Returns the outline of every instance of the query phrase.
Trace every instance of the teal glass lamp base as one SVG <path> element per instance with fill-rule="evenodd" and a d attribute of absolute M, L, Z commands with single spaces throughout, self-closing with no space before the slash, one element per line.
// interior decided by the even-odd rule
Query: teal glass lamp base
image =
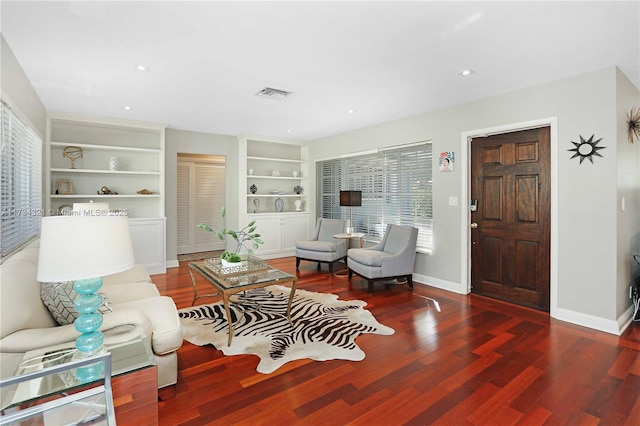
<path fill-rule="evenodd" d="M 81 333 L 75 341 L 75 346 L 78 352 L 78 357 L 88 357 L 105 352 L 103 344 L 105 338 L 99 329 L 103 322 L 102 316 L 98 310 L 103 302 L 102 296 L 96 292 L 102 287 L 102 279 L 99 277 L 96 278 L 82 279 L 74 281 L 74 290 L 78 295 L 74 302 L 74 308 L 81 315 L 74 321 L 74 326 L 77 331 Z M 104 373 L 104 365 L 101 361 L 97 363 L 78 368 L 76 372 L 76 377 L 80 382 L 85 383 L 97 380 L 103 377 Z"/>
<path fill-rule="evenodd" d="M 105 367 L 103 361 L 98 361 L 96 363 L 84 366 L 78 367 L 75 372 L 75 377 L 77 381 L 83 384 L 94 382 L 103 378 L 105 373 Z M 81 352 L 79 356 L 84 356 Z"/>

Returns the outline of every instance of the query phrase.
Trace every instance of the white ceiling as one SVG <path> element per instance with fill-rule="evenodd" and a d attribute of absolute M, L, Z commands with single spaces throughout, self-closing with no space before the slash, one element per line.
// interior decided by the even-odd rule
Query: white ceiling
<path fill-rule="evenodd" d="M 233 135 L 244 133 L 311 140 L 593 70 L 616 65 L 640 88 L 640 1 L 563 2 L 352 1 L 224 2 L 213 1 L 73 2 L 1 1 L 1 31 L 48 110 L 80 113 L 165 123 L 174 128 Z M 253 94 L 266 86 L 293 92 L 292 96 L 279 101 L 257 97 Z M 477 72 L 466 78 L 457 74 L 468 67 Z M 138 63 L 151 67 L 147 73 L 135 70 Z"/>

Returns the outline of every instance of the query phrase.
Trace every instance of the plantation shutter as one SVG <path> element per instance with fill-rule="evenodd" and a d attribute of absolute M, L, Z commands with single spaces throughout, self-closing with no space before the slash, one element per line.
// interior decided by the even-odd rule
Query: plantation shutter
<path fill-rule="evenodd" d="M 190 216 L 190 167 L 179 161 L 177 165 L 177 247 L 185 247 L 190 245 L 193 234 L 192 226 L 193 226 Z"/>
<path fill-rule="evenodd" d="M 225 191 L 225 166 L 211 165 L 195 164 L 194 170 L 195 182 L 195 189 L 194 193 L 195 199 L 194 220 L 194 224 L 205 223 L 213 226 L 222 227 L 223 223 L 220 214 L 221 210 L 224 205 Z M 213 243 L 220 241 L 211 233 L 200 230 L 195 233 L 195 244 Z"/>
<path fill-rule="evenodd" d="M 204 251 L 224 249 L 224 243 L 219 240 L 215 234 L 196 228 L 196 224 L 203 223 L 211 225 L 215 228 L 221 228 L 223 224 L 220 214 L 225 198 L 225 165 L 194 159 L 187 156 L 178 160 L 177 188 L 178 192 L 177 202 L 178 216 L 178 235 L 177 254 L 183 254 Z"/>
<path fill-rule="evenodd" d="M 381 149 L 376 152 L 355 156 L 324 161 L 317 164 L 318 198 L 319 214 L 325 218 L 351 219 L 356 232 L 364 232 L 369 241 L 380 241 L 388 223 L 418 227 L 419 231 L 417 247 L 427 250 L 432 250 L 432 149 L 430 141 L 403 147 Z M 339 190 L 362 190 L 362 206 L 349 208 L 339 206 Z"/>
<path fill-rule="evenodd" d="M 34 237 L 38 235 L 42 213 L 42 140 L 32 129 L 22 122 L 6 103 L 2 100 L 0 115 L 1 150 L 0 173 L 1 179 L 0 188 L 1 220 L 0 243 L 0 251 L 3 258 Z"/>

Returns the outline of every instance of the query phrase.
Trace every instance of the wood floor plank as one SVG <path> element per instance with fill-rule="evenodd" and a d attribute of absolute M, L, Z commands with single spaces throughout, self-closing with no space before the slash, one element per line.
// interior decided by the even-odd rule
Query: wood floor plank
<path fill-rule="evenodd" d="M 337 294 L 341 300 L 363 300 L 377 320 L 395 330 L 392 336 L 363 335 L 356 341 L 367 356 L 360 362 L 338 360 L 322 362 L 302 360 L 289 363 L 272 374 L 256 373 L 258 358 L 252 355 L 226 356 L 211 346 L 199 347 L 186 342 L 178 352 L 179 375 L 175 398 L 158 402 L 159 424 L 163 426 L 238 425 L 451 425 L 513 424 L 524 425 L 636 425 L 640 412 L 640 325 L 635 323 L 620 337 L 550 319 L 549 314 L 475 295 L 459 295 L 416 283 L 412 292 L 407 286 L 377 286 L 373 294 L 368 294 L 366 282 L 359 278 L 351 281 L 317 270 L 314 262 L 303 262 L 297 272 L 294 258 L 270 259 L 269 264 L 298 276 L 298 289 Z M 186 261 L 178 267 L 152 277 L 162 294 L 172 297 L 179 309 L 190 306 L 193 294 Z M 206 283 L 199 283 L 199 292 L 211 292 Z M 428 299 L 436 299 L 441 307 L 439 313 Z M 212 298 L 197 303 L 211 303 L 218 299 Z"/>

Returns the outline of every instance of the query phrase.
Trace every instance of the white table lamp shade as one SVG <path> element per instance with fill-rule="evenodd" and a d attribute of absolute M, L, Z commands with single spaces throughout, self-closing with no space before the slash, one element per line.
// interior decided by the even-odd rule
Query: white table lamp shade
<path fill-rule="evenodd" d="M 87 278 L 100 277 L 127 270 L 134 266 L 135 261 L 127 216 L 50 216 L 42 218 L 41 228 L 39 260 L 37 278 L 41 282 L 72 281 Z"/>

